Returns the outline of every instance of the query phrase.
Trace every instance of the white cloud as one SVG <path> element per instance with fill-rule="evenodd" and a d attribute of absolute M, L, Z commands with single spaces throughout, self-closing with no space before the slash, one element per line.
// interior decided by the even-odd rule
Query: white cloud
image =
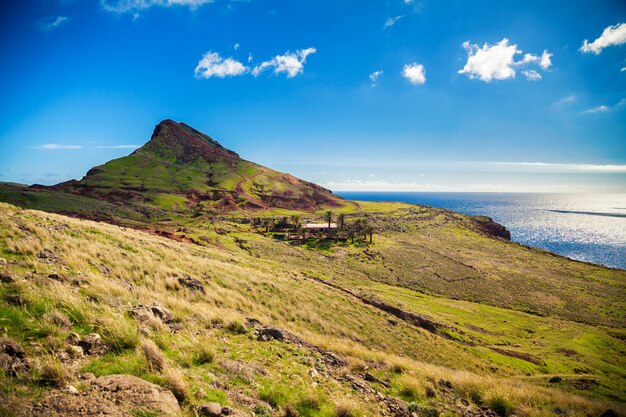
<path fill-rule="evenodd" d="M 369 79 L 370 79 L 372 83 L 371 85 L 372 87 L 376 87 L 378 84 L 378 79 L 383 73 L 383 71 L 381 70 L 377 70 L 369 75 Z"/>
<path fill-rule="evenodd" d="M 140 11 L 156 6 L 163 7 L 178 6 L 189 7 L 190 9 L 194 9 L 202 5 L 215 2 L 212 0 L 119 0 L 115 1 L 101 0 L 101 7 L 108 12 L 119 14 L 130 13 L 136 14 Z"/>
<path fill-rule="evenodd" d="M 626 71 L 626 67 L 622 67 L 624 68 L 621 68 L 620 72 L 625 72 Z"/>
<path fill-rule="evenodd" d="M 509 44 L 508 38 L 503 38 L 501 41 L 493 45 L 486 43 L 481 47 L 476 44 L 472 44 L 468 41 L 464 42 L 462 46 L 468 53 L 468 59 L 463 69 L 459 70 L 458 73 L 467 75 L 471 79 L 477 78 L 486 82 L 515 78 L 516 72 L 515 67 L 533 65 L 537 65 L 544 70 L 548 69 L 552 64 L 551 59 L 552 55 L 545 49 L 541 56 L 526 53 L 520 61 L 515 61 L 515 56 L 523 52 L 514 44 Z M 523 72 L 527 79 L 532 80 L 536 80 L 541 79 L 541 75 L 535 70 L 528 70 Z"/>
<path fill-rule="evenodd" d="M 96 147 L 99 149 L 135 149 L 140 147 L 140 145 L 134 145 L 130 144 L 126 145 L 122 144 L 124 145 L 101 145 Z"/>
<path fill-rule="evenodd" d="M 44 150 L 73 150 L 80 149 L 83 147 L 80 145 L 67 145 L 51 143 L 49 144 L 44 144 L 39 147 L 39 149 Z"/>
<path fill-rule="evenodd" d="M 618 111 L 626 106 L 626 99 L 622 99 L 613 106 L 601 105 L 584 110 L 580 114 L 584 115 L 591 114 L 605 113 L 611 111 Z"/>
<path fill-rule="evenodd" d="M 585 39 L 580 49 L 579 50 L 584 53 L 593 53 L 599 55 L 604 48 L 615 45 L 620 45 L 626 43 L 626 23 L 619 23 L 613 26 L 609 26 L 604 29 L 600 37 L 590 43 Z"/>
<path fill-rule="evenodd" d="M 316 52 L 316 48 L 306 48 L 292 53 L 288 51 L 282 55 L 277 55 L 269 61 L 265 61 L 253 67 L 244 64 L 230 57 L 226 58 L 221 57 L 219 53 L 210 51 L 204 54 L 194 71 L 196 77 L 207 79 L 213 77 L 223 78 L 243 75 L 249 73 L 256 77 L 268 68 L 274 68 L 274 74 L 286 73 L 288 78 L 292 78 L 302 73 L 308 56 Z M 249 54 L 247 60 L 249 65 L 253 61 L 253 57 Z"/>
<path fill-rule="evenodd" d="M 540 162 L 488 162 L 484 164 L 492 164 L 497 166 L 506 167 L 510 169 L 520 169 L 526 172 L 543 172 L 547 171 L 566 172 L 587 172 L 626 173 L 626 165 L 609 165 L 587 164 L 548 163 Z"/>
<path fill-rule="evenodd" d="M 413 63 L 405 65 L 403 69 L 402 76 L 408 80 L 411 84 L 416 85 L 423 85 L 426 81 L 425 70 L 422 64 Z"/>
<path fill-rule="evenodd" d="M 235 43 L 233 47 L 235 49 L 233 50 L 238 50 L 240 46 L 239 43 Z"/>
<path fill-rule="evenodd" d="M 587 109 L 581 112 L 581 114 L 585 115 L 586 114 L 595 114 L 608 112 L 610 109 L 610 107 L 606 105 L 601 105 L 591 108 Z"/>
<path fill-rule="evenodd" d="M 221 57 L 218 53 L 209 51 L 205 54 L 196 67 L 194 72 L 197 77 L 207 79 L 213 77 L 223 78 L 233 76 L 243 75 L 248 69 L 242 63 L 231 58 L 230 57 L 225 59 Z"/>
<path fill-rule="evenodd" d="M 552 65 L 551 58 L 554 55 L 545 50 L 544 50 L 540 59 L 539 63 L 540 67 L 544 69 L 545 70 L 549 68 Z"/>
<path fill-rule="evenodd" d="M 283 55 L 277 55 L 269 61 L 264 61 L 252 69 L 252 73 L 255 77 L 264 71 L 269 68 L 274 68 L 274 74 L 287 73 L 287 78 L 292 78 L 299 74 L 303 73 L 304 65 L 308 56 L 308 55 L 316 53 L 316 48 L 307 48 L 302 50 L 299 50 L 294 53 L 288 51 Z"/>
<path fill-rule="evenodd" d="M 523 70 L 522 73 L 526 78 L 528 80 L 533 81 L 537 81 L 542 79 L 542 76 L 537 71 L 533 70 Z"/>
<path fill-rule="evenodd" d="M 400 15 L 398 16 L 387 18 L 384 24 L 383 29 L 386 29 L 394 25 L 396 25 L 394 24 L 404 16 Z"/>
<path fill-rule="evenodd" d="M 69 21 L 69 17 L 65 16 L 51 16 L 49 17 L 43 18 L 39 20 L 39 26 L 42 31 L 50 31 L 56 29 L 65 24 Z"/>
<path fill-rule="evenodd" d="M 563 98 L 553 103 L 552 104 L 553 107 L 561 107 L 565 105 L 573 103 L 577 101 L 577 97 L 575 95 L 571 94 L 570 95 Z"/>

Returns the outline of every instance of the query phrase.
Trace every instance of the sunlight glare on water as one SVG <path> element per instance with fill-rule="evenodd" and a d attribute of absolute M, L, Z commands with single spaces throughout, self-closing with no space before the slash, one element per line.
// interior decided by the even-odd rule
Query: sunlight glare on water
<path fill-rule="evenodd" d="M 626 194 L 548 194 L 482 193 L 430 193 L 408 192 L 338 192 L 343 198 L 374 201 L 399 201 L 448 209 L 468 214 L 489 216 L 509 230 L 514 241 L 548 250 L 575 259 L 626 269 Z"/>

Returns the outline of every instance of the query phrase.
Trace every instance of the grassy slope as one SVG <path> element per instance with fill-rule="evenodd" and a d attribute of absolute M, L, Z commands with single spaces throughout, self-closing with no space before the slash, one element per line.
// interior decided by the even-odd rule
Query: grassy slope
<path fill-rule="evenodd" d="M 294 247 L 257 235 L 237 224 L 203 225 L 196 219 L 192 233 L 206 235 L 206 247 L 181 243 L 118 227 L 17 208 L 0 203 L 0 256 L 9 263 L 0 266 L 17 280 L 12 284 L 2 284 L 0 292 L 18 294 L 26 301 L 22 308 L 0 300 L 2 325 L 43 368 L 61 349 L 61 342 L 71 330 L 84 334 L 96 329 L 116 351 L 105 356 L 82 358 L 77 368 L 99 374 L 129 372 L 157 383 L 172 387 L 171 368 L 182 375 L 182 385 L 191 393 L 202 387 L 204 394 L 188 396 L 184 408 L 189 414 L 193 404 L 213 399 L 249 410 L 254 403 L 262 401 L 275 405 L 275 411 L 287 404 L 298 405 L 302 415 L 332 415 L 337 403 L 353 409 L 355 415 L 380 415 L 382 404 L 351 386 L 344 375 L 360 375 L 367 369 L 390 384 L 390 388 L 369 384 L 389 395 L 443 410 L 437 401 L 453 406 L 436 381 L 449 380 L 457 393 L 471 403 L 493 404 L 504 401 L 522 415 L 552 415 L 557 409 L 569 415 L 598 414 L 605 409 L 622 407 L 589 397 L 624 399 L 624 332 L 617 327 L 605 327 L 569 321 L 567 312 L 556 309 L 542 317 L 493 306 L 424 294 L 407 288 L 412 285 L 378 278 L 382 267 L 389 271 L 388 259 L 394 245 L 407 245 L 398 239 L 419 240 L 422 233 L 441 234 L 438 249 L 452 241 L 460 254 L 499 242 L 476 235 L 462 227 L 451 228 L 449 221 L 430 227 L 399 235 L 396 231 L 384 232 L 370 249 L 351 245 L 320 251 Z M 290 331 L 309 343 L 346 357 L 347 366 L 312 374 L 321 353 L 305 345 L 256 341 L 243 326 L 249 317 Z M 359 293 L 373 295 L 451 326 L 448 338 L 408 325 L 344 292 L 313 280 L 312 275 Z M 157 320 L 141 326 L 128 315 L 129 306 L 157 302 L 172 310 L 183 329 L 173 335 Z M 41 394 L 36 370 L 31 378 L 20 380 L 1 378 L 3 404 L 18 403 L 17 397 L 31 398 Z M 557 259 L 567 267 L 591 277 L 606 290 L 623 291 L 623 273 Z M 141 338 L 153 340 L 167 358 L 167 371 L 155 372 L 137 348 Z M 595 292 L 583 293 L 573 301 L 586 303 L 601 315 L 606 324 L 622 323 L 623 316 L 605 308 Z M 545 364 L 539 366 L 491 350 L 494 346 L 538 355 Z M 201 279 L 208 291 L 205 296 L 180 287 L 175 278 L 188 275 Z M 504 246 L 516 255 L 540 262 L 550 256 L 514 245 Z M 582 377 L 597 381 L 590 391 L 576 389 L 576 381 Z M 547 388 L 548 375 L 564 374 L 566 383 Z M 202 365 L 197 359 L 199 350 L 210 350 L 214 359 Z M 46 277 L 53 272 L 68 278 L 64 283 Z M 528 281 L 536 280 L 541 274 L 530 268 Z M 59 324 L 58 316 L 69 318 L 69 328 Z M 400 266 L 409 259 L 393 262 L 392 270 Z M 497 260 L 489 259 L 489 268 L 496 268 Z M 236 245 L 234 236 L 248 240 Z M 77 287 L 70 284 L 73 279 L 83 283 Z M 316 410 L 306 405 L 318 402 Z"/>

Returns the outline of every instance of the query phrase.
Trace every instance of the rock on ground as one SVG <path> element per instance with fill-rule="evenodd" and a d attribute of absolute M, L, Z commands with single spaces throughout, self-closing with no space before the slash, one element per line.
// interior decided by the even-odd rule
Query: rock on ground
<path fill-rule="evenodd" d="M 78 417 L 98 415 L 117 417 L 135 416 L 137 412 L 154 413 L 161 416 L 177 416 L 181 413 L 178 402 L 171 391 L 131 375 L 108 375 L 96 379 L 89 388 L 78 393 L 70 393 L 59 390 L 48 391 L 40 403 L 34 406 L 33 410 L 35 415 L 55 417 L 59 416 Z"/>

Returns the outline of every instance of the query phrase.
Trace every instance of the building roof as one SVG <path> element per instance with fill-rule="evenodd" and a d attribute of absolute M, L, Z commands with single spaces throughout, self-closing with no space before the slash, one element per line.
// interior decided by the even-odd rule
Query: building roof
<path fill-rule="evenodd" d="M 328 223 L 307 223 L 303 225 L 305 226 L 304 227 L 308 229 L 328 229 L 329 227 Z M 337 224 L 335 223 L 330 223 L 330 228 L 337 228 Z"/>

